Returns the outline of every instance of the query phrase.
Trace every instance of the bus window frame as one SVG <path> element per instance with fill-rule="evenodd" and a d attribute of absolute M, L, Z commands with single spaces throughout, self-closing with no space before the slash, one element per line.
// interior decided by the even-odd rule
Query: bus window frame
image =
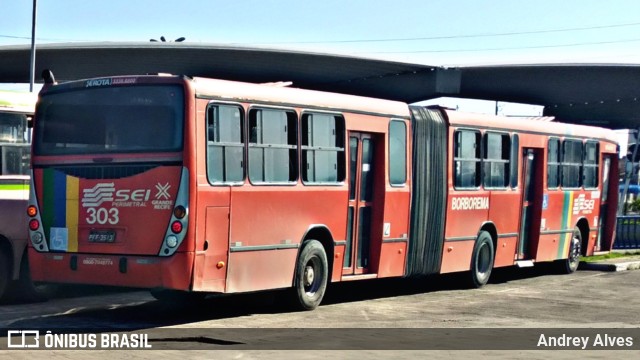
<path fill-rule="evenodd" d="M 298 111 L 293 107 L 258 104 L 250 104 L 246 110 L 245 117 L 246 151 L 246 177 L 251 185 L 256 186 L 295 186 L 299 184 L 301 179 L 300 172 L 300 117 Z M 296 132 L 295 130 L 296 137 L 295 152 L 296 150 L 295 163 L 297 168 L 295 173 L 296 175 L 296 179 L 292 181 L 274 182 L 262 181 L 264 182 L 257 182 L 252 180 L 250 174 L 250 168 L 251 164 L 249 150 L 252 149 L 250 135 L 250 121 L 251 111 L 256 110 L 276 110 L 293 113 L 295 116 Z"/>
<path fill-rule="evenodd" d="M 561 148 L 560 156 L 561 160 L 560 165 L 561 170 L 560 185 L 560 189 L 570 191 L 575 191 L 584 189 L 583 184 L 583 172 L 584 150 L 584 139 L 568 137 L 564 137 L 560 143 L 560 150 Z M 565 153 L 564 144 L 568 141 L 573 142 L 580 143 L 581 156 L 578 168 L 579 173 L 578 178 L 579 182 L 577 187 L 564 187 L 564 166 L 575 166 L 576 163 L 568 163 L 571 165 L 565 165 Z"/>
<path fill-rule="evenodd" d="M 488 130 L 482 133 L 481 140 L 481 185 L 483 189 L 494 191 L 504 191 L 510 189 L 512 173 L 511 171 L 512 143 L 512 138 L 510 133 L 502 131 Z M 506 136 L 509 142 L 509 153 L 508 159 L 501 159 L 487 158 L 488 154 L 488 150 L 484 143 L 488 143 L 488 134 L 494 134 L 499 135 L 502 137 Z M 493 186 L 485 186 L 485 163 L 504 163 L 508 164 L 508 169 L 504 175 L 504 180 L 506 180 L 506 185 L 497 187 Z M 504 150 L 500 149 L 503 153 Z"/>
<path fill-rule="evenodd" d="M 347 139 L 346 119 L 342 112 L 325 111 L 310 109 L 304 109 L 300 111 L 298 118 L 298 162 L 298 180 L 305 186 L 342 186 L 346 184 L 347 176 L 347 151 L 346 147 Z M 342 120 L 342 138 L 343 146 L 341 151 L 343 152 L 342 160 L 342 164 L 338 161 L 337 166 L 342 167 L 342 169 L 337 169 L 338 176 L 342 171 L 342 179 L 335 182 L 311 182 L 305 181 L 302 173 L 304 164 L 303 163 L 303 156 L 302 152 L 305 150 L 312 150 L 310 149 L 304 149 L 304 145 L 302 145 L 302 123 L 305 115 L 314 115 L 312 114 L 325 115 L 330 115 L 336 117 L 340 117 Z M 341 150 L 335 150 L 339 152 Z"/>
<path fill-rule="evenodd" d="M 406 120 L 398 118 L 390 118 L 388 124 L 388 129 L 387 138 L 389 150 L 387 155 L 388 157 L 388 172 L 389 186 L 396 188 L 403 188 L 407 186 L 408 178 L 408 162 L 409 158 L 407 154 L 408 148 L 408 142 L 410 134 L 408 134 L 409 128 Z M 404 182 L 400 183 L 393 183 L 391 180 L 391 163 L 392 159 L 391 148 L 391 125 L 395 122 L 402 123 L 404 127 L 404 150 L 403 154 L 404 158 Z"/>
<path fill-rule="evenodd" d="M 597 190 L 600 185 L 600 156 L 601 154 L 599 141 L 587 139 L 583 144 L 582 161 L 582 184 L 585 190 Z M 594 165 L 589 165 L 589 167 L 595 168 L 595 186 L 591 187 L 584 186 L 585 181 L 584 168 L 586 167 L 585 163 L 586 155 L 586 149 L 588 144 L 595 144 L 596 150 L 596 158 L 595 156 L 596 161 Z"/>
<path fill-rule="evenodd" d="M 454 190 L 470 191 L 472 190 L 476 191 L 482 189 L 482 158 L 483 154 L 482 147 L 482 143 L 483 133 L 480 129 L 467 127 L 462 127 L 458 128 L 453 128 L 453 138 L 451 142 L 452 143 L 451 154 L 453 162 L 451 176 L 453 184 Z M 476 171 L 476 178 L 478 178 L 478 185 L 470 187 L 456 186 L 456 176 L 455 172 L 456 168 L 456 161 L 471 161 L 470 159 L 462 158 L 455 158 L 456 144 L 456 133 L 462 131 L 466 131 L 473 132 L 479 134 L 479 140 L 477 143 L 479 144 L 480 150 L 479 156 L 476 163 L 479 163 L 479 175 Z M 459 160 L 461 159 L 467 159 L 465 160 Z"/>
<path fill-rule="evenodd" d="M 205 111 L 205 119 L 204 123 L 205 133 L 205 168 L 207 175 L 207 181 L 212 186 L 243 186 L 247 181 L 248 176 L 247 169 L 248 152 L 247 141 L 247 114 L 243 105 L 238 102 L 228 102 L 212 100 L 207 103 Z M 208 127 L 208 118 L 209 108 L 212 106 L 219 106 L 217 105 L 230 106 L 235 106 L 240 109 L 241 123 L 241 130 L 244 137 L 243 147 L 244 153 L 243 160 L 245 165 L 243 168 L 243 177 L 242 181 L 226 182 L 211 182 L 208 175 L 208 148 L 209 144 Z"/>
<path fill-rule="evenodd" d="M 562 142 L 563 142 L 561 138 L 556 136 L 547 136 L 546 152 L 547 152 L 545 161 L 546 169 L 545 167 L 546 175 L 546 186 L 547 190 L 560 190 L 562 187 L 562 180 L 561 176 L 562 172 L 562 152 L 561 154 Z M 549 168 L 550 164 L 549 159 L 549 142 L 552 140 L 557 140 L 558 144 L 557 153 L 558 155 L 554 166 L 557 166 L 557 186 L 553 187 L 549 187 Z"/>
<path fill-rule="evenodd" d="M 519 133 L 511 133 L 510 136 L 510 144 L 511 148 L 510 155 L 510 164 L 509 183 L 509 187 L 513 190 L 517 190 L 519 186 L 520 180 L 519 172 L 520 160 L 520 138 Z M 515 139 L 515 145 L 513 144 Z"/>

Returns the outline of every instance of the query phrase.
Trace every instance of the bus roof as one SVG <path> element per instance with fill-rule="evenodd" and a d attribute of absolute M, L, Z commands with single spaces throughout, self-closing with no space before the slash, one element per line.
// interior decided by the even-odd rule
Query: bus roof
<path fill-rule="evenodd" d="M 546 134 L 561 137 L 575 137 L 599 139 L 605 140 L 618 144 L 618 138 L 613 130 L 590 126 L 571 124 L 554 121 L 541 121 L 537 119 L 527 118 L 519 118 L 469 113 L 447 110 L 445 109 L 450 124 L 456 126 L 463 127 L 465 126 L 498 129 L 508 131 L 514 131 Z"/>
<path fill-rule="evenodd" d="M 11 112 L 31 114 L 34 112 L 35 105 L 37 101 L 37 94 L 35 93 L 0 90 L 0 111 L 5 112 Z"/>
<path fill-rule="evenodd" d="M 204 78 L 194 78 L 193 83 L 197 96 L 221 98 L 236 101 L 243 101 L 247 100 L 268 103 L 307 107 L 332 109 L 368 113 L 381 114 L 405 118 L 410 116 L 407 104 L 402 102 L 351 95 L 326 92 L 281 86 L 286 83 L 257 84 Z"/>

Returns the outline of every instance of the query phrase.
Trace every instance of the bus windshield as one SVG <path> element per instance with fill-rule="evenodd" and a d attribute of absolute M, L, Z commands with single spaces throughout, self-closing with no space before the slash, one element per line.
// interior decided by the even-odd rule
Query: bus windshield
<path fill-rule="evenodd" d="M 73 90 L 42 95 L 37 111 L 34 132 L 34 155 L 42 155 L 110 154 L 116 153 L 180 151 L 183 145 L 184 103 L 183 89 L 179 86 L 143 86 L 111 87 Z"/>
<path fill-rule="evenodd" d="M 27 115 L 19 113 L 5 112 L 0 112 L 0 175 L 27 175 L 29 172 L 30 148 L 29 139 L 29 132 L 27 128 Z"/>

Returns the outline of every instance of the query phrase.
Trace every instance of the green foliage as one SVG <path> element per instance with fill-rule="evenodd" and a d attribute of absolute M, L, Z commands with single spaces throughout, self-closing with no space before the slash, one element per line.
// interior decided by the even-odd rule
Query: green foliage
<path fill-rule="evenodd" d="M 628 211 L 637 212 L 639 212 L 640 210 L 640 198 L 637 198 L 632 202 L 626 205 L 628 206 Z"/>
<path fill-rule="evenodd" d="M 640 256 L 640 251 L 627 251 L 623 252 L 612 252 L 605 254 L 586 257 L 582 257 L 580 261 L 589 262 L 593 262 L 611 259 L 622 258 L 632 258 L 636 256 Z"/>

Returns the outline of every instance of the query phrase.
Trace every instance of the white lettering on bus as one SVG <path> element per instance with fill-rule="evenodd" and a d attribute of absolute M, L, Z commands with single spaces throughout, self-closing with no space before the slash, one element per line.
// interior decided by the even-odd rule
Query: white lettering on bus
<path fill-rule="evenodd" d="M 117 85 L 132 84 L 136 83 L 137 79 L 135 78 L 116 78 L 112 79 L 112 85 Z"/>
<path fill-rule="evenodd" d="M 595 199 L 586 199 L 585 194 L 581 194 L 576 198 L 574 199 L 573 208 L 573 214 L 576 215 L 581 213 L 584 214 L 591 214 L 594 209 L 595 205 Z"/>
<path fill-rule="evenodd" d="M 86 88 L 99 86 L 106 86 L 111 85 L 111 79 L 107 78 L 103 78 L 105 79 L 95 79 L 87 80 L 85 84 L 85 86 Z"/>
<path fill-rule="evenodd" d="M 111 266 L 114 264 L 112 259 L 108 258 L 98 258 L 90 257 L 92 258 L 87 258 L 83 259 L 83 264 L 86 265 L 96 265 L 107 266 Z"/>
<path fill-rule="evenodd" d="M 452 199 L 452 210 L 485 210 L 489 208 L 489 197 L 459 197 Z"/>

